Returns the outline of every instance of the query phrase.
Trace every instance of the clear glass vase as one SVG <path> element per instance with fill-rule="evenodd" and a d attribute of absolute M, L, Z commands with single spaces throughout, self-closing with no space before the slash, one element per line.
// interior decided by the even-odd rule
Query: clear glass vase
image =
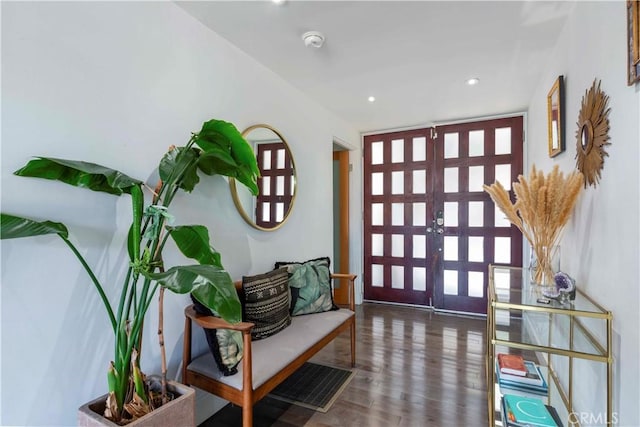
<path fill-rule="evenodd" d="M 529 268 L 531 277 L 531 283 L 544 287 L 555 286 L 554 276 L 560 269 L 560 246 L 556 245 L 549 247 L 545 246 L 531 247 Z"/>

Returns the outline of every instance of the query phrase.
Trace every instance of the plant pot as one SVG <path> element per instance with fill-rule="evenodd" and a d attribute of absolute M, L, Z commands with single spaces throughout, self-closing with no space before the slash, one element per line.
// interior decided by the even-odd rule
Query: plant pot
<path fill-rule="evenodd" d="M 172 427 L 195 427 L 195 390 L 192 388 L 177 382 L 168 381 L 168 390 L 179 396 L 178 397 L 133 422 L 127 424 L 127 426 L 138 427 L 157 427 L 161 426 Z M 78 412 L 78 426 L 87 427 L 97 427 L 101 426 L 118 427 L 118 424 L 114 423 L 103 416 L 107 396 L 106 394 L 98 398 L 81 406 Z"/>

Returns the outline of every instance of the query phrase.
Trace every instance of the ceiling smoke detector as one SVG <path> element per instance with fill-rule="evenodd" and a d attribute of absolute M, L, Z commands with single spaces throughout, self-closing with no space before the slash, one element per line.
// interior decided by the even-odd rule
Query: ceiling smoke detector
<path fill-rule="evenodd" d="M 320 48 L 324 44 L 325 38 L 323 34 L 317 31 L 310 31 L 303 33 L 302 38 L 305 44 L 305 46 L 309 47 Z"/>

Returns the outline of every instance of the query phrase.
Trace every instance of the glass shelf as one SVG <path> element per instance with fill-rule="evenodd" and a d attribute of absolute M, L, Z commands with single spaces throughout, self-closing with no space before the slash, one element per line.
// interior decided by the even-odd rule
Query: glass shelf
<path fill-rule="evenodd" d="M 496 294 L 492 299 L 496 304 L 496 308 L 514 308 L 518 306 L 524 306 L 526 310 L 540 310 L 546 312 L 564 313 L 573 316 L 597 317 L 605 319 L 611 314 L 603 308 L 580 290 L 577 288 L 575 300 L 563 304 L 552 298 L 550 304 L 539 303 L 536 299 L 544 297 L 542 293 L 543 287 L 531 283 L 528 279 L 528 271 L 521 268 L 502 266 L 493 266 L 490 270 L 490 280 L 494 285 L 489 289 Z"/>

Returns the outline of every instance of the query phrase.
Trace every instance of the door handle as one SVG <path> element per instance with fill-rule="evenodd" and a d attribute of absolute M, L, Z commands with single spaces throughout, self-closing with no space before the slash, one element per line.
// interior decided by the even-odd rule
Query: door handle
<path fill-rule="evenodd" d="M 431 227 L 427 227 L 426 232 L 429 233 L 442 234 L 444 233 L 444 229 L 441 227 L 434 227 L 436 228 L 429 226 Z M 435 219 L 434 222 L 435 224 Z"/>
<path fill-rule="evenodd" d="M 444 227 L 443 229 L 444 221 L 443 212 L 444 211 L 440 210 L 436 212 L 436 218 L 432 220 L 432 226 L 427 227 L 426 231 L 428 233 L 443 234 L 444 232 Z"/>

